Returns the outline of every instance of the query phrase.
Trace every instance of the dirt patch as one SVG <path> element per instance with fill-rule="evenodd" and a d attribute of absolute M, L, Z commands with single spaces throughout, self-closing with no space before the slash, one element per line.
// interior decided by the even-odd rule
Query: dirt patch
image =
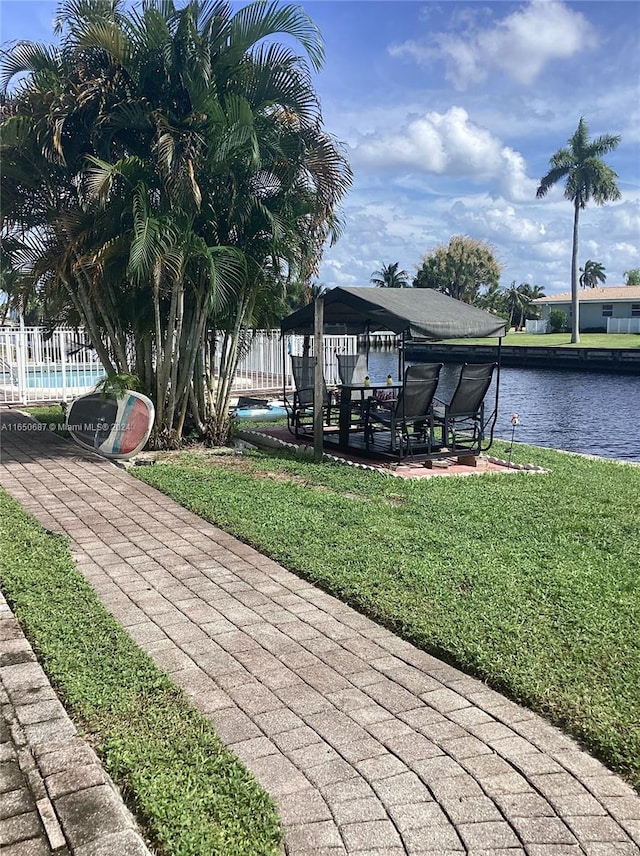
<path fill-rule="evenodd" d="M 336 491 L 325 485 L 314 484 L 301 475 L 268 469 L 264 470 L 259 468 L 254 460 L 243 455 L 224 453 L 202 447 L 174 452 L 155 452 L 149 455 L 148 463 L 165 461 L 169 462 L 174 461 L 183 466 L 198 468 L 204 465 L 223 469 L 227 472 L 231 472 L 280 483 L 297 484 L 319 492 L 332 494 L 363 502 L 369 502 L 370 498 L 351 492 Z"/>

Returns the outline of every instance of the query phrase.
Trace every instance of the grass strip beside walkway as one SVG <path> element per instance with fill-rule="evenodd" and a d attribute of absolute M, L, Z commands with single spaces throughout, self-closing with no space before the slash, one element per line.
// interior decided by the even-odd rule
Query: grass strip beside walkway
<path fill-rule="evenodd" d="M 4 492 L 0 491 L 0 586 L 75 722 L 85 728 L 110 774 L 120 786 L 159 853 L 169 856 L 254 856 L 278 853 L 282 833 L 273 803 L 234 756 L 221 745 L 210 723 L 134 643 L 107 611 L 72 562 L 65 538 L 46 534 L 40 525 Z"/>
<path fill-rule="evenodd" d="M 23 410 L 37 420 L 47 426 L 50 431 L 54 431 L 60 436 L 69 438 L 71 434 L 65 429 L 66 419 L 66 413 L 60 403 L 52 403 L 45 405 L 39 405 L 24 407 Z"/>
<path fill-rule="evenodd" d="M 640 587 L 637 558 L 637 512 L 640 493 L 640 468 L 516 445 L 513 459 L 551 468 L 546 476 L 521 473 L 410 481 L 290 456 L 259 453 L 216 459 L 189 451 L 132 472 L 178 501 L 427 650 L 458 665 L 547 716 L 579 738 L 613 768 L 640 785 Z"/>

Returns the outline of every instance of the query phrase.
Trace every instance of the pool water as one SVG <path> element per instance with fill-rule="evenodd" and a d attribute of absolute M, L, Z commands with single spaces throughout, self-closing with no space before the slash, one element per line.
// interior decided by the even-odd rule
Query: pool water
<path fill-rule="evenodd" d="M 48 369 L 44 367 L 28 369 L 26 375 L 28 389 L 47 389 L 67 387 L 80 388 L 93 388 L 99 380 L 105 377 L 105 371 L 100 367 L 85 368 L 81 367 L 71 367 L 66 369 L 63 383 L 63 372 L 58 369 Z M 0 371 L 0 383 L 7 383 L 18 386 L 18 372 L 14 371 Z"/>

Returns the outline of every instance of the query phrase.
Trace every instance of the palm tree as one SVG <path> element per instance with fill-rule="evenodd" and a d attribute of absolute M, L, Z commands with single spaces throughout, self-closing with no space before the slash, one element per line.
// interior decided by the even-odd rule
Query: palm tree
<path fill-rule="evenodd" d="M 517 319 L 516 329 L 520 328 L 526 311 L 527 301 L 526 295 L 523 291 L 523 284 L 516 286 L 515 279 L 509 288 L 505 290 L 505 296 L 506 306 L 509 312 L 509 327 L 513 326 Z"/>
<path fill-rule="evenodd" d="M 532 286 L 528 283 L 523 283 L 522 285 L 526 300 L 525 320 L 529 318 L 535 319 L 540 317 L 541 311 L 541 307 L 533 305 L 533 301 L 546 296 L 542 287 L 537 285 Z"/>
<path fill-rule="evenodd" d="M 579 278 L 579 283 L 582 288 L 594 288 L 598 286 L 598 282 L 605 283 L 606 279 L 605 267 L 601 263 L 590 260 L 586 260 L 584 268 L 580 268 L 581 274 Z"/>
<path fill-rule="evenodd" d="M 494 281 L 489 284 L 484 292 L 476 297 L 474 301 L 474 305 L 480 308 L 495 314 L 501 314 L 505 312 L 505 291 L 500 285 L 498 281 Z"/>
<path fill-rule="evenodd" d="M 578 233 L 579 213 L 591 199 L 598 205 L 619 199 L 621 194 L 616 183 L 617 174 L 601 160 L 602 156 L 614 150 L 620 142 L 621 136 L 603 135 L 593 140 L 589 140 L 589 129 L 582 116 L 577 129 L 568 141 L 568 147 L 560 149 L 550 158 L 550 169 L 540 182 L 537 192 L 537 198 L 543 198 L 557 182 L 566 179 L 564 196 L 573 203 L 574 209 L 571 273 L 572 313 L 572 343 L 579 343 Z"/>
<path fill-rule="evenodd" d="M 387 265 L 382 265 L 381 269 L 373 272 L 370 281 L 373 284 L 377 287 L 386 288 L 403 288 L 410 287 L 408 279 L 409 275 L 407 271 L 403 270 L 398 270 L 399 266 L 398 262 Z"/>
<path fill-rule="evenodd" d="M 313 302 L 319 297 L 324 296 L 328 290 L 326 286 L 321 283 L 304 283 L 297 280 L 288 284 L 284 299 L 284 307 L 288 314 Z"/>
<path fill-rule="evenodd" d="M 241 341 L 284 292 L 288 272 L 295 270 L 306 283 L 316 271 L 324 243 L 340 233 L 336 207 L 351 181 L 351 171 L 335 141 L 324 130 L 309 67 L 322 64 L 322 43 L 316 27 L 299 7 L 251 3 L 234 13 L 229 3 L 192 0 L 179 10 L 171 0 L 151 0 L 138 10 L 127 10 L 123 0 L 63 0 L 59 18 L 61 50 L 25 43 L 13 47 L 3 59 L 4 85 L 24 72 L 16 91 L 17 112 L 3 123 L 2 165 L 4 236 L 31 235 L 37 247 L 23 247 L 33 281 L 64 306 L 71 321 L 85 325 L 109 374 L 137 371 L 155 402 L 157 434 L 180 436 L 188 412 L 200 431 L 223 436 L 228 418 L 228 401 Z M 268 37 L 284 34 L 304 47 L 308 61 Z M 217 375 L 213 379 L 215 332 Z"/>

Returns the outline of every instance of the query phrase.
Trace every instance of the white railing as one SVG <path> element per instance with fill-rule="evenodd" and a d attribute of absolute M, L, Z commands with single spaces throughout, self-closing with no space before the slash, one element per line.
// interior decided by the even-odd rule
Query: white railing
<path fill-rule="evenodd" d="M 339 383 L 339 377 L 337 359 L 337 354 L 356 354 L 358 350 L 358 336 L 338 335 L 333 336 L 324 336 L 324 373 L 326 382 L 330 386 L 335 385 Z M 313 354 L 313 337 L 311 337 L 311 348 L 310 353 Z"/>
<path fill-rule="evenodd" d="M 234 385 L 236 391 L 247 389 L 279 390 L 293 385 L 289 354 L 302 355 L 305 345 L 305 337 L 301 335 L 291 334 L 285 336 L 284 347 L 279 331 L 255 331 L 250 348 L 245 356 L 239 360 Z M 324 372 L 326 381 L 330 386 L 337 384 L 339 379 L 336 355 L 357 353 L 358 341 L 356 336 L 324 336 Z M 314 346 L 313 335 L 306 340 L 310 355 L 314 355 Z"/>
<path fill-rule="evenodd" d="M 254 331 L 249 346 L 239 359 L 233 386 L 235 390 L 259 390 L 282 389 L 283 385 L 283 363 L 282 344 L 279 331 Z M 215 353 L 214 373 L 217 377 L 219 370 L 219 355 L 217 347 Z M 221 340 L 219 335 L 217 342 Z"/>
<path fill-rule="evenodd" d="M 91 390 L 104 375 L 104 369 L 85 334 L 70 329 L 60 328 L 50 333 L 43 328 L 27 327 L 0 328 L 0 404 L 23 404 L 68 401 Z M 237 392 L 255 390 L 282 390 L 284 386 L 291 387 L 292 383 L 289 354 L 302 354 L 304 346 L 304 337 L 296 335 L 285 336 L 284 348 L 279 331 L 254 331 L 250 345 L 239 361 L 233 388 Z M 338 382 L 336 353 L 357 353 L 357 336 L 326 336 L 324 342 L 324 369 L 327 383 L 331 385 Z M 313 337 L 309 338 L 310 353 L 313 354 Z"/>
<path fill-rule="evenodd" d="M 607 317 L 607 333 L 624 333 L 628 334 L 635 333 L 635 334 L 640 333 L 640 317 L 626 318 L 617 318 Z"/>
<path fill-rule="evenodd" d="M 82 394 L 92 388 L 106 374 L 85 334 L 62 328 L 50 332 L 36 327 L 0 328 L 0 403 L 24 404 L 28 403 L 67 400 Z"/>
<path fill-rule="evenodd" d="M 549 324 L 548 320 L 541 320 L 527 319 L 525 327 L 526 333 L 537 334 L 546 334 L 549 330 Z"/>

